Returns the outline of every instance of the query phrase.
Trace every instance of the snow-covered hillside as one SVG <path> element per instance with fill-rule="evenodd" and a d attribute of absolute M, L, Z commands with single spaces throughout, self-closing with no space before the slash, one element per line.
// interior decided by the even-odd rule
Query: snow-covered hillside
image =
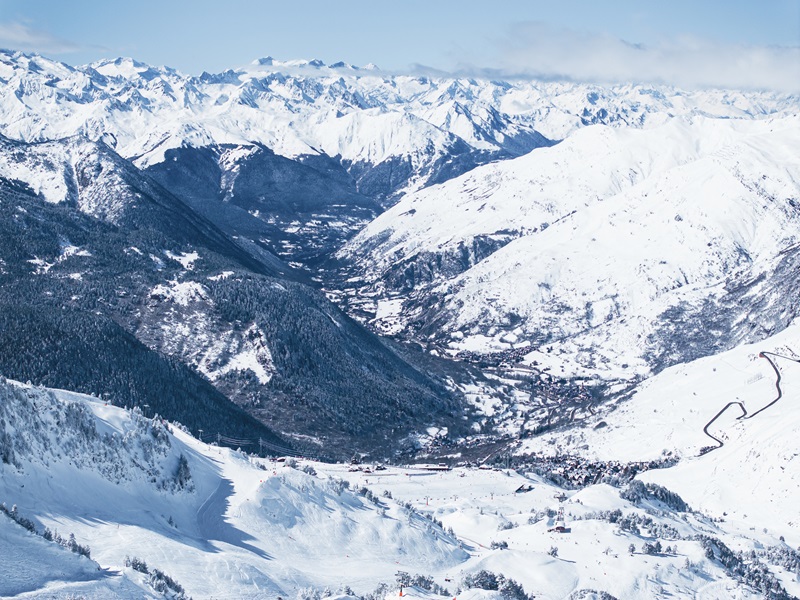
<path fill-rule="evenodd" d="M 253 243 L 238 230 L 229 235 L 103 143 L 77 136 L 59 141 L 31 143 L 0 139 L 0 339 L 0 370 L 9 377 L 88 392 L 123 396 L 121 402 L 151 406 L 193 428 L 253 440 L 268 436 L 255 419 L 244 418 L 250 431 L 238 430 L 237 421 L 247 415 L 231 404 L 235 402 L 263 422 L 284 423 L 278 427 L 307 441 L 324 439 L 326 457 L 342 435 L 357 436 L 342 448 L 347 457 L 356 448 L 366 451 L 365 438 L 375 436 L 374 444 L 388 451 L 385 432 L 397 440 L 433 425 L 453 428 L 461 418 L 460 401 L 431 374 L 423 373 L 337 309 L 321 293 L 297 282 L 300 277 L 268 251 L 260 234 Z M 282 179 L 279 161 L 314 171 L 260 149 L 264 161 L 242 168 L 241 179 L 252 177 L 250 188 L 263 193 L 264 171 L 272 164 L 272 189 L 296 190 Z M 242 190 L 238 182 L 231 187 L 231 196 Z M 326 189 L 317 179 L 308 188 Z M 286 209 L 291 222 L 302 217 Z M 301 252 L 309 252 L 308 245 L 296 244 Z M 434 412 L 448 420 L 430 419 Z M 235 200 L 216 203 L 233 207 Z M 276 213 L 265 208 L 268 219 Z"/>
<path fill-rule="evenodd" d="M 800 220 L 800 120 L 796 117 L 752 121 L 678 117 L 657 128 L 639 129 L 594 126 L 583 128 L 558 145 L 509 161 L 480 167 L 461 177 L 407 196 L 371 223 L 339 253 L 354 264 L 375 300 L 376 326 L 389 330 L 414 332 L 452 349 L 483 352 L 530 347 L 529 363 L 543 363 L 557 374 L 629 377 L 722 348 L 787 325 L 783 313 L 794 303 L 777 267 L 794 252 Z M 700 318 L 705 323 L 693 332 L 691 322 Z"/>
<path fill-rule="evenodd" d="M 587 460 L 619 461 L 650 460 L 671 456 L 680 458 L 680 463 L 673 468 L 648 472 L 642 479 L 661 484 L 678 493 L 693 506 L 716 516 L 725 516 L 739 528 L 797 527 L 794 507 L 800 476 L 800 456 L 796 442 L 800 427 L 800 346 L 800 324 L 794 323 L 782 332 L 760 342 L 670 368 L 640 384 L 629 399 L 584 420 L 575 427 L 526 440 L 519 448 L 519 452 L 579 454 Z M 762 353 L 773 359 L 780 373 L 780 389 L 776 388 L 776 373 Z M 752 418 L 739 419 L 744 413 L 738 404 L 733 404 L 714 421 L 710 421 L 730 403 L 740 403 Z M 709 421 L 708 433 L 722 441 L 722 447 L 703 431 Z"/>
<path fill-rule="evenodd" d="M 46 201 L 52 203 L 63 203 L 74 206 L 84 213 L 104 221 L 119 225 L 125 215 L 137 204 L 141 204 L 145 196 L 152 192 L 152 184 L 141 186 L 144 181 L 134 168 L 104 144 L 91 141 L 80 135 L 65 140 L 28 144 L 0 137 L 0 177 L 25 183 L 36 194 Z M 133 189 L 136 183 L 140 183 L 141 189 Z"/>
<path fill-rule="evenodd" d="M 3 463 L 0 469 L 0 500 L 25 519 L 32 519 L 40 535 L 46 528 L 68 537 L 71 532 L 80 545 L 87 546 L 96 565 L 70 558 L 69 552 L 19 531 L 18 526 L 0 514 L 0 536 L 6 568 L 0 580 L 0 596 L 48 590 L 64 598 L 73 592 L 73 580 L 88 582 L 75 590 L 90 597 L 127 597 L 119 577 L 130 579 L 146 588 L 144 574 L 125 564 L 126 557 L 138 559 L 172 577 L 194 597 L 239 598 L 287 595 L 307 586 L 321 588 L 346 582 L 362 589 L 374 587 L 379 580 L 391 580 L 400 563 L 415 571 L 448 569 L 464 561 L 468 555 L 437 525 L 389 500 L 372 497 L 331 476 L 319 476 L 226 449 L 212 448 L 155 418 L 117 408 L 90 397 L 4 382 L 0 382 Z"/>
<path fill-rule="evenodd" d="M 501 86 L 472 82 L 463 89 L 456 81 L 392 76 L 374 70 L 261 60 L 243 68 L 191 78 L 166 67 L 156 68 L 125 58 L 75 68 L 40 57 L 4 51 L 0 57 L 0 76 L 4 84 L 0 94 L 1 134 L 25 141 L 50 140 L 78 134 L 105 141 L 142 168 L 164 161 L 167 150 L 188 146 L 195 147 L 261 144 L 286 157 L 317 156 L 334 157 L 360 178 L 362 169 L 383 164 L 389 169 L 409 169 L 396 185 L 404 186 L 417 179 L 425 180 L 434 175 L 433 165 L 461 154 L 502 153 L 513 156 L 549 142 L 534 130 L 531 119 L 500 112 L 491 92 L 477 98 L 476 89 L 502 90 Z"/>
<path fill-rule="evenodd" d="M 664 488 L 618 476 L 577 489 L 565 489 L 521 467 L 518 472 L 464 467 L 435 472 L 422 467 L 374 467 L 262 459 L 200 443 L 173 425 L 85 396 L 1 381 L 0 496 L 6 514 L 0 514 L 0 595 L 7 597 L 101 598 L 154 597 L 239 598 L 314 598 L 333 593 L 333 597 L 382 599 L 403 593 L 409 598 L 486 600 L 504 598 L 623 598 L 635 600 L 663 597 L 755 599 L 768 592 L 771 598 L 790 598 L 800 592 L 793 570 L 800 565 L 800 531 L 793 519 L 791 497 L 775 497 L 758 531 L 738 519 L 738 511 L 756 508 L 751 497 L 719 495 L 683 484 L 681 491 L 690 506 Z M 757 429 L 750 440 L 738 440 L 752 453 L 768 434 L 778 449 L 793 438 L 789 427 Z M 641 480 L 681 485 L 683 463 L 675 467 L 643 473 Z M 727 477 L 732 485 L 748 485 L 750 470 L 706 471 L 706 485 Z M 774 482 L 779 475 L 755 460 L 752 477 Z M 694 461 L 725 466 L 724 448 Z M 651 451 L 628 443 L 626 459 L 642 458 Z M 660 427 L 652 417 L 644 425 Z"/>
<path fill-rule="evenodd" d="M 400 75 L 338 63 L 327 66 L 320 61 L 280 61 L 268 58 L 222 73 L 187 76 L 167 67 L 153 67 L 125 57 L 76 68 L 35 55 L 0 50 L 0 134 L 17 141 L 42 142 L 77 136 L 105 143 L 229 233 L 267 248 L 295 266 L 314 270 L 384 208 L 408 193 L 448 180 L 487 162 L 519 156 L 566 138 L 584 126 L 600 123 L 622 128 L 650 128 L 676 117 L 703 116 L 714 119 L 760 119 L 797 113 L 798 97 L 781 93 L 720 90 L 684 91 L 675 88 L 631 85 L 610 87 L 569 83 Z M 62 192 L 57 178 L 32 182 L 35 190 Z"/>

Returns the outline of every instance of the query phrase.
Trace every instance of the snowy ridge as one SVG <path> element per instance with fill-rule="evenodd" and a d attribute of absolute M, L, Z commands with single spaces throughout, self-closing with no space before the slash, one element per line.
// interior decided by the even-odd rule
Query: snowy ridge
<path fill-rule="evenodd" d="M 4 372 L 25 380 L 72 387 L 81 391 L 112 392 L 138 399 L 191 426 L 211 432 L 222 426 L 218 408 L 238 435 L 257 440 L 259 425 L 230 402 L 290 433 L 324 438 L 328 452 L 347 435 L 345 454 L 373 443 L 391 453 L 378 429 L 384 427 L 399 439 L 416 429 L 452 421 L 460 402 L 431 376 L 421 372 L 341 313 L 321 294 L 284 276 L 289 269 L 263 247 L 267 242 L 256 243 L 228 235 L 102 143 L 72 138 L 65 141 L 30 144 L 10 141 L 0 150 L 6 169 L 0 169 L 0 200 L 4 207 L 3 242 L 0 246 L 4 279 L 0 309 L 5 352 L 0 353 Z M 263 197 L 262 181 L 269 178 L 276 190 L 286 185 L 286 173 L 317 171 L 260 149 L 264 163 L 242 167 L 255 179 L 248 185 Z M 104 221 L 111 216 L 82 203 L 86 190 L 106 190 L 108 196 L 94 207 L 120 207 L 112 225 Z M 71 195 L 44 197 L 32 191 L 33 184 L 53 175 Z M 309 177 L 312 183 L 298 205 L 325 192 L 323 181 Z M 75 173 L 71 158 L 85 146 L 93 158 Z M 94 169 L 95 160 L 116 162 L 113 170 Z M 165 387 L 189 384 L 193 388 L 165 394 Z M 33 295 L 42 300 L 21 316 L 17 306 L 30 307 Z M 80 356 L 97 351 L 98 360 L 86 364 Z M 241 196 L 244 185 L 238 180 L 229 193 Z M 60 333 L 42 335 L 41 324 Z M 297 220 L 290 205 L 287 219 Z M 364 378 L 364 365 L 375 365 Z M 268 177 L 257 178 L 273 166 Z M 147 355 L 132 360 L 130 353 Z M 388 418 L 375 419 L 376 411 Z"/>
<path fill-rule="evenodd" d="M 538 353 L 555 352 L 569 373 L 631 376 L 649 372 L 648 355 L 659 355 L 658 322 L 667 311 L 695 307 L 725 296 L 734 286 L 774 271 L 783 251 L 797 243 L 800 188 L 800 122 L 796 116 L 758 122 L 699 118 L 675 119 L 662 126 L 644 130 L 586 127 L 558 145 L 513 160 L 480 167 L 456 179 L 409 195 L 372 222 L 339 253 L 355 264 L 379 302 L 407 300 L 394 329 L 408 327 L 457 350 L 488 351 L 513 348 L 528 342 L 536 352 L 528 360 L 550 361 Z M 734 328 L 729 344 L 742 334 Z"/>
<path fill-rule="evenodd" d="M 46 201 L 53 203 L 64 203 L 77 206 L 81 212 L 118 225 L 131 207 L 142 199 L 142 191 L 149 191 L 146 186 L 143 190 L 133 189 L 132 179 L 138 177 L 141 182 L 145 182 L 132 166 L 101 142 L 93 142 L 81 136 L 75 136 L 68 139 L 31 144 L 23 144 L 4 138 L 0 138 L 0 177 L 25 183 Z"/>
<path fill-rule="evenodd" d="M 426 154 L 441 155 L 461 139 L 442 122 L 427 122 L 422 108 L 418 113 L 404 107 L 410 97 L 435 94 L 439 86 L 424 79 L 401 78 L 399 88 L 394 79 L 374 71 L 339 67 L 328 69 L 300 61 L 283 62 L 268 60 L 220 74 L 186 77 L 169 68 L 154 68 L 127 58 L 101 62 L 77 69 L 36 56 L 8 53 L 1 58 L 8 96 L 0 99 L 0 112 L 15 123 L 1 131 L 14 138 L 33 142 L 81 134 L 96 140 L 104 136 L 125 156 L 142 168 L 164 160 L 166 150 L 187 145 L 197 147 L 227 144 L 263 144 L 282 155 L 292 157 L 322 153 L 351 162 L 369 161 L 373 166 L 390 158 L 407 157 L 417 161 Z M 521 133 L 529 137 L 534 133 L 530 124 L 507 115 L 494 123 L 502 129 L 494 133 L 503 139 Z M 475 138 L 467 122 L 455 127 L 468 138 Z M 500 150 L 503 146 L 496 141 L 475 149 Z M 522 139 L 519 145 L 531 149 Z M 430 104 L 424 99 L 419 107 Z"/>
<path fill-rule="evenodd" d="M 269 58 L 235 70 L 189 78 L 168 67 L 154 67 L 124 58 L 76 68 L 38 56 L 5 51 L 0 58 L 0 114 L 3 118 L 0 133 L 15 139 L 37 141 L 81 134 L 113 144 L 121 154 L 142 168 L 162 161 L 167 149 L 191 146 L 263 144 L 285 157 L 325 154 L 353 164 L 367 160 L 371 165 L 406 157 L 429 166 L 436 157 L 456 151 L 459 143 L 475 151 L 518 155 L 547 142 L 544 138 L 562 139 L 581 126 L 598 122 L 639 127 L 661 123 L 672 116 L 695 114 L 729 118 L 756 118 L 796 111 L 798 98 L 785 94 L 726 91 L 686 92 L 668 87 L 617 86 L 613 88 L 577 84 L 534 82 L 499 82 L 461 78 L 441 78 L 389 75 L 373 69 L 358 69 L 339 63 L 326 68 L 320 61 L 279 61 Z"/>
<path fill-rule="evenodd" d="M 180 456 L 172 447 L 167 427 L 159 420 L 145 418 L 138 412 L 130 413 L 123 423 L 118 412 L 97 401 L 93 402 L 78 395 L 22 386 L 3 380 L 0 384 L 0 392 L 3 396 L 0 405 L 0 419 L 3 425 L 1 455 L 4 462 L 23 470 L 43 466 L 77 472 L 95 472 L 104 479 L 117 484 L 154 484 L 158 489 L 172 491 L 193 489 L 192 479 L 180 480 L 174 477 L 178 470 Z"/>

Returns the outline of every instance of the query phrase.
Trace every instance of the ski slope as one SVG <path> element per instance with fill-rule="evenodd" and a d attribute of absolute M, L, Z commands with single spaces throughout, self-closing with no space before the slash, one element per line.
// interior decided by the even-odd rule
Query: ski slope
<path fill-rule="evenodd" d="M 70 533 L 92 549 L 92 558 L 109 574 L 102 580 L 134 577 L 138 574 L 123 566 L 126 556 L 137 557 L 181 582 L 192 597 L 254 598 L 292 593 L 301 587 L 324 587 L 340 580 L 343 567 L 349 570 L 348 583 L 366 588 L 393 576 L 399 562 L 417 570 L 450 568 L 467 557 L 456 541 L 424 519 L 393 503 L 378 506 L 331 477 L 316 477 L 278 463 L 252 459 L 236 451 L 208 446 L 176 428 L 169 434 L 161 423 L 78 394 L 22 388 L 25 400 L 8 400 L 2 408 L 18 466 L 3 464 L 0 499 L 43 527 Z M 59 561 L 38 550 L 31 535 L 31 549 L 12 564 L 21 575 L 0 585 L 0 595 L 14 595 L 26 587 L 43 591 L 52 587 L 45 576 L 25 584 L 26 561 L 45 561 L 46 571 L 61 572 Z M 175 484 L 178 457 L 186 456 L 192 479 L 182 487 Z M 90 565 L 76 565 L 69 580 L 82 578 L 86 570 L 100 580 Z M 78 433 L 61 438 L 72 425 L 67 419 L 76 419 Z M 65 591 L 69 582 L 51 574 Z M 6 537 L 6 551 L 13 545 L 13 533 Z M 5 530 L 19 527 L 0 520 Z M 105 448 L 121 446 L 120 454 Z"/>
<path fill-rule="evenodd" d="M 0 499 L 27 518 L 91 547 L 91 561 L 34 535 L 0 514 L 0 597 L 160 597 L 142 573 L 126 565 L 126 557 L 135 557 L 173 577 L 193 598 L 308 598 L 327 589 L 336 597 L 395 597 L 399 594 L 398 571 L 428 577 L 441 588 L 407 587 L 406 598 L 497 599 L 498 592 L 464 587 L 465 578 L 485 570 L 515 580 L 529 594 L 548 599 L 592 597 L 587 590 L 603 591 L 617 598 L 757 598 L 761 595 L 732 578 L 717 560 L 708 560 L 696 535 L 712 536 L 734 550 L 761 550 L 800 543 L 800 529 L 793 519 L 792 479 L 783 482 L 776 471 L 794 464 L 774 460 L 773 454 L 787 454 L 794 430 L 784 417 L 732 435 L 723 448 L 699 458 L 691 456 L 693 442 L 702 443 L 702 413 L 679 432 L 653 420 L 641 420 L 644 436 L 681 440 L 684 459 L 676 467 L 642 473 L 641 480 L 657 482 L 682 495 L 697 512 L 681 512 L 654 500 L 626 500 L 619 489 L 602 482 L 579 490 L 563 489 L 532 472 L 470 467 L 441 471 L 411 466 L 375 470 L 369 465 L 277 462 L 202 443 L 180 429 L 86 396 L 3 382 L 3 448 L 13 447 L 13 457 L 0 468 Z M 650 387 L 606 418 L 609 422 L 631 410 L 648 411 L 647 395 L 670 399 L 683 379 L 696 381 L 715 367 L 707 360 L 661 376 L 663 388 Z M 595 455 L 641 460 L 651 455 L 658 442 L 639 445 L 630 431 L 610 425 L 592 447 Z M 800 594 L 800 584 L 784 568 L 771 564 L 770 571 L 790 594 Z M 614 511 L 645 524 L 636 533 L 606 519 Z M 658 539 L 671 551 L 645 555 L 642 546 Z M 759 451 L 765 454 L 744 470 L 733 462 Z M 178 477 L 176 467 L 181 455 L 186 458 L 190 476 Z M 563 511 L 567 532 L 553 531 L 558 510 Z M 751 378 L 748 348 L 741 351 L 743 374 Z M 762 495 L 750 494 L 749 481 L 766 487 Z M 713 365 L 737 364 L 735 356 L 726 356 Z M 556 441 L 593 442 L 573 435 Z M 774 449 L 763 450 L 766 435 Z M 545 436 L 538 442 L 553 449 Z"/>

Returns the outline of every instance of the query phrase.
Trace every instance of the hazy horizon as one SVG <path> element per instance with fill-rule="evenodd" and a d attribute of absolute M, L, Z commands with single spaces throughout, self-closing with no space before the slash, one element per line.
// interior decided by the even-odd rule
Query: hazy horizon
<path fill-rule="evenodd" d="M 580 1 L 559 4 L 511 0 L 490 11 L 479 1 L 425 3 L 415 0 L 398 5 L 377 5 L 359 0 L 342 7 L 318 0 L 294 5 L 262 2 L 255 6 L 245 0 L 232 0 L 223 7 L 212 1 L 158 3 L 148 0 L 129 5 L 87 0 L 74 2 L 4 0 L 0 6 L 0 47 L 45 55 L 76 66 L 105 58 L 129 56 L 149 64 L 170 66 L 191 75 L 237 67 L 268 55 L 281 59 L 320 59 L 327 64 L 342 61 L 361 66 L 372 62 L 388 72 L 441 73 L 495 77 L 523 77 L 613 83 L 663 83 L 686 87 L 722 87 L 795 90 L 800 86 L 800 0 L 771 0 L 761 3 L 711 1 L 696 5 L 684 0 L 665 6 L 624 1 L 602 4 Z"/>

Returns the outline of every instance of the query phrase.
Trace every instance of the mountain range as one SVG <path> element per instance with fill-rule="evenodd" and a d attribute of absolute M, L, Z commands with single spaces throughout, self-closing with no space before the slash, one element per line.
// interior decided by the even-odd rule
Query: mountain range
<path fill-rule="evenodd" d="M 800 120 L 795 115 L 757 120 L 711 119 L 705 116 L 675 117 L 663 125 L 642 129 L 591 126 L 577 132 L 557 145 L 508 161 L 483 166 L 450 181 L 409 194 L 367 226 L 338 253 L 364 281 L 355 298 L 371 297 L 373 318 L 377 327 L 423 338 L 453 354 L 463 351 L 484 353 L 527 348 L 526 364 L 537 362 L 568 376 L 639 378 L 670 365 L 725 350 L 783 329 L 797 316 L 796 289 L 791 273 L 796 264 L 800 213 L 798 144 Z"/>
<path fill-rule="evenodd" d="M 193 76 L 123 58 L 77 67 L 22 52 L 0 51 L 0 513 L 0 594 L 18 597 L 284 597 L 382 600 L 400 591 L 413 598 L 515 599 L 792 598 L 799 594 L 800 538 L 792 496 L 798 478 L 796 440 L 800 233 L 800 97 L 787 93 L 464 77 L 394 73 L 337 62 L 261 58 L 239 68 Z"/>
<path fill-rule="evenodd" d="M 2 263 L 6 306 L 28 305 L 37 328 L 86 328 L 61 321 L 101 318 L 159 360 L 170 361 L 198 386 L 233 402 L 261 422 L 317 453 L 379 448 L 416 448 L 431 427 L 452 442 L 477 431 L 506 431 L 521 400 L 531 413 L 541 384 L 560 397 L 575 397 L 578 379 L 602 400 L 608 387 L 633 384 L 665 367 L 757 340 L 782 329 L 796 316 L 794 286 L 787 276 L 796 261 L 798 99 L 790 94 L 719 90 L 687 91 L 661 86 L 616 86 L 399 75 L 337 63 L 261 59 L 237 69 L 197 77 L 123 58 L 74 67 L 35 55 L 3 51 L 0 56 L 0 166 L 7 225 Z M 117 394 L 121 385 L 61 358 L 44 342 L 65 336 L 27 334 L 27 320 L 14 316 L 4 356 L 8 376 L 84 391 Z M 499 381 L 483 367 L 502 363 L 513 380 Z M 257 436 L 232 429 L 226 435 L 253 443 Z M 105 359 L 125 354 L 113 342 Z M 185 410 L 169 416 L 195 423 Z M 532 417 L 526 427 L 534 431 L 544 424 Z M 204 422 L 207 434 L 227 433 Z"/>

